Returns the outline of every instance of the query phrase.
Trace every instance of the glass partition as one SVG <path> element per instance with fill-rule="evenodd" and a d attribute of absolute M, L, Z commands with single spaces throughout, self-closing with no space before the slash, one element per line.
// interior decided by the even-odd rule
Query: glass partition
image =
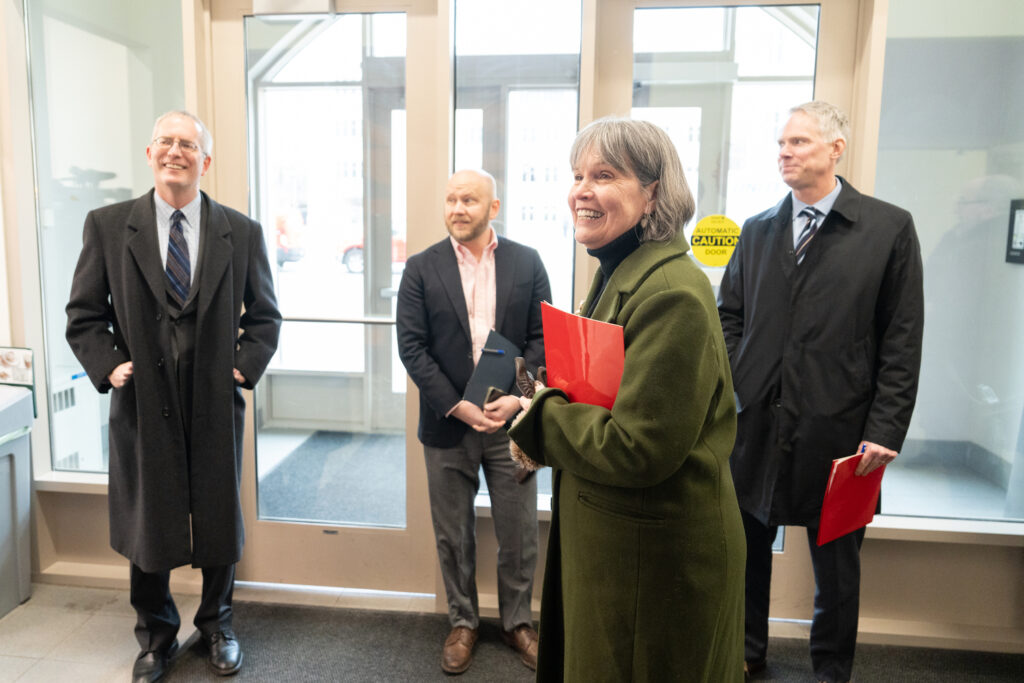
<path fill-rule="evenodd" d="M 284 322 L 278 351 L 257 391 L 257 493 L 259 518 L 313 523 L 399 527 L 405 526 L 405 372 L 398 358 L 394 327 L 394 301 L 406 257 L 405 22 L 405 14 L 343 14 L 245 18 L 250 128 L 250 164 L 253 213 L 262 223 L 276 261 L 275 284 Z"/>
<path fill-rule="evenodd" d="M 1024 5 L 1013 0 L 992 0 L 975 4 L 945 3 L 941 13 L 922 0 L 890 0 L 875 195 L 908 209 L 914 216 L 924 259 L 926 317 L 920 389 L 910 432 L 902 454 L 888 468 L 883 482 L 882 511 L 888 514 L 994 520 L 1024 520 L 1024 356 L 1019 352 L 1024 334 L 1024 264 L 1007 262 L 1012 200 L 1024 198 L 1024 79 Z"/>
<path fill-rule="evenodd" d="M 163 112 L 184 107 L 184 71 L 182 49 L 181 7 L 176 3 L 132 3 L 84 3 L 71 0 L 40 0 L 26 3 L 30 75 L 43 314 L 50 413 L 52 467 L 56 470 L 107 472 L 108 460 L 107 430 L 109 397 L 96 392 L 65 341 L 65 311 L 75 266 L 81 248 L 84 219 L 89 210 L 144 194 L 154 185 L 145 154 L 155 119 Z"/>
<path fill-rule="evenodd" d="M 510 3 L 499 0 L 455 0 L 455 159 L 457 168 L 480 167 L 495 176 L 502 208 L 494 224 L 499 234 L 538 249 L 550 279 L 554 306 L 571 311 L 574 246 L 571 216 L 566 201 L 572 179 L 567 157 L 577 130 L 582 9 L 579 0 L 550 3 L 538 0 Z"/>
<path fill-rule="evenodd" d="M 708 8 L 645 8 L 635 10 L 633 34 L 634 66 L 633 117 L 651 121 L 665 130 L 676 145 L 688 181 L 697 200 L 697 214 L 683 230 L 689 240 L 696 220 L 711 214 L 724 214 L 741 226 L 746 218 L 774 205 L 788 190 L 776 172 L 777 136 L 791 106 L 813 98 L 819 9 L 817 5 L 785 6 Z M 705 268 L 716 285 L 723 268 Z"/>
<path fill-rule="evenodd" d="M 499 234 L 538 250 L 551 283 L 553 305 L 571 311 L 575 244 L 567 198 L 571 182 L 568 154 L 577 130 L 582 10 L 579 0 L 550 3 L 538 0 L 510 3 L 499 0 L 455 0 L 455 108 L 454 155 L 456 168 L 481 168 L 491 173 L 497 181 L 501 210 L 493 225 Z M 538 472 L 538 495 L 545 500 L 551 493 L 550 468 Z M 486 481 L 481 475 L 481 492 L 477 504 L 487 506 Z M 492 30 L 500 24 L 502 31 Z"/>

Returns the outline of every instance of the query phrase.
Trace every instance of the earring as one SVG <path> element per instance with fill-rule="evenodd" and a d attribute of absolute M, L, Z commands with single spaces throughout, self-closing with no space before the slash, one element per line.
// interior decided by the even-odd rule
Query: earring
<path fill-rule="evenodd" d="M 650 218 L 650 213 L 644 213 L 640 220 L 640 226 L 642 229 L 646 229 Z"/>

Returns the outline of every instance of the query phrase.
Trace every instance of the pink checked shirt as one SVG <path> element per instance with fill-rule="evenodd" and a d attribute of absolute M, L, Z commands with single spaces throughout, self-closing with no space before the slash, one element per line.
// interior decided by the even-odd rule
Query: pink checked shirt
<path fill-rule="evenodd" d="M 489 333 L 495 327 L 496 293 L 494 252 L 498 245 L 497 236 L 491 228 L 491 241 L 485 248 L 479 261 L 473 255 L 467 247 L 450 237 L 457 258 L 464 295 L 467 306 L 471 334 L 474 365 L 478 361 Z"/>

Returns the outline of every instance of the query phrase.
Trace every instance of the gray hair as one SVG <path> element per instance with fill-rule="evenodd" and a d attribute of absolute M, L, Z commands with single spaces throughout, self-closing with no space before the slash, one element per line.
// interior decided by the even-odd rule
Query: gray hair
<path fill-rule="evenodd" d="M 820 132 L 826 143 L 831 143 L 842 138 L 849 146 L 850 136 L 850 122 L 846 114 L 839 108 L 827 102 L 815 100 L 794 106 L 790 110 L 790 114 L 801 112 L 811 117 L 817 122 Z"/>
<path fill-rule="evenodd" d="M 662 129 L 646 121 L 607 117 L 594 121 L 579 132 L 571 148 L 570 163 L 575 169 L 584 155 L 593 151 L 606 163 L 621 172 L 633 174 L 645 189 L 657 180 L 655 207 L 642 229 L 641 241 L 668 241 L 676 235 L 695 213 L 695 201 L 686 181 L 676 149 L 669 137 Z"/>
<path fill-rule="evenodd" d="M 151 139 L 157 138 L 157 131 L 161 123 L 165 120 L 171 118 L 186 118 L 191 120 L 199 127 L 200 137 L 199 143 L 201 151 L 204 157 L 208 157 L 212 155 L 213 140 L 212 136 L 205 124 L 195 115 L 189 112 L 182 110 L 171 110 L 159 116 L 154 123 L 153 131 Z"/>

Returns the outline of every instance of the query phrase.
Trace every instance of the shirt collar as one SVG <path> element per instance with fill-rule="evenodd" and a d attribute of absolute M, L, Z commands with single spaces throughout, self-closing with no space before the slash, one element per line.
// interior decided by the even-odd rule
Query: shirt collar
<path fill-rule="evenodd" d="M 838 176 L 836 176 L 836 185 L 833 190 L 818 201 L 811 205 L 823 215 L 827 215 L 831 210 L 842 188 L 842 182 Z M 792 217 L 795 219 L 803 209 L 809 205 L 797 199 L 795 195 L 791 193 L 793 206 L 792 213 Z"/>
<path fill-rule="evenodd" d="M 472 252 L 464 245 L 450 235 L 449 238 L 457 257 L 461 261 L 468 257 L 472 257 Z M 494 251 L 498 245 L 498 239 L 495 231 L 489 226 L 491 237 L 490 241 L 485 247 L 483 253 L 484 256 Z"/>
<path fill-rule="evenodd" d="M 196 197 L 180 209 L 184 215 L 186 222 L 194 229 L 198 230 L 202 199 L 202 194 L 197 192 Z M 163 199 L 158 193 L 154 192 L 154 202 L 157 217 L 161 224 L 169 226 L 171 217 L 176 209 Z"/>

